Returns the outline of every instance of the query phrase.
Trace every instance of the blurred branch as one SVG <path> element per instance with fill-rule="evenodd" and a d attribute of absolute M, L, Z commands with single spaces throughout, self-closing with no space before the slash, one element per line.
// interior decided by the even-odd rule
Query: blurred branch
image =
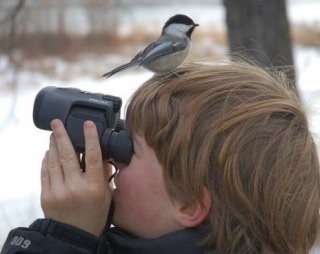
<path fill-rule="evenodd" d="M 15 120 L 15 111 L 18 98 L 17 93 L 18 95 L 18 80 L 17 82 L 19 69 L 13 53 L 12 52 L 15 46 L 16 28 L 16 19 L 25 4 L 25 0 L 19 0 L 15 6 L 7 14 L 0 22 L 0 28 L 8 24 L 9 26 L 8 37 L 4 39 L 6 39 L 6 46 L 2 50 L 7 54 L 10 64 L 13 69 L 13 73 L 11 81 L 8 82 L 12 90 L 12 99 L 10 108 L 6 118 L 4 120 L 0 125 L 0 130 L 1 132 L 10 121 Z"/>
<path fill-rule="evenodd" d="M 0 26 L 1 26 L 9 22 L 12 22 L 17 16 L 20 11 L 24 5 L 25 4 L 25 0 L 19 0 L 16 5 L 17 6 L 14 6 L 12 10 L 9 12 L 7 14 L 1 21 L 0 19 Z"/>
<path fill-rule="evenodd" d="M 8 22 L 10 26 L 9 31 L 8 42 L 5 51 L 9 51 L 14 48 L 14 43 L 16 28 L 15 22 L 17 17 L 19 13 L 22 9 L 25 4 L 25 0 L 19 0 L 16 4 L 12 9 L 12 10 L 8 12 L 6 16 L 1 20 L 0 21 L 0 27 L 6 25 Z"/>

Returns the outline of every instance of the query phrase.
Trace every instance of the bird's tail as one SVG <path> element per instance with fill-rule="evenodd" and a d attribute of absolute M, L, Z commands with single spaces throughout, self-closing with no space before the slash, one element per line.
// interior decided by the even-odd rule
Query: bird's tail
<path fill-rule="evenodd" d="M 107 78 L 111 76 L 120 71 L 131 68 L 135 66 L 138 66 L 139 64 L 139 62 L 137 61 L 132 61 L 128 63 L 120 66 L 102 75 L 102 77 L 106 77 Z"/>

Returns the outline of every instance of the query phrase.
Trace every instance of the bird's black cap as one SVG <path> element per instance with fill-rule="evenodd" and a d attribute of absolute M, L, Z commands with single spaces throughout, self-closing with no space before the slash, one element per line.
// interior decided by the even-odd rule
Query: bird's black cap
<path fill-rule="evenodd" d="M 192 25 L 196 27 L 197 26 L 199 25 L 197 24 L 195 24 L 193 20 L 187 16 L 182 14 L 177 14 L 173 16 L 165 23 L 164 28 L 170 25 L 171 24 L 179 24 Z"/>

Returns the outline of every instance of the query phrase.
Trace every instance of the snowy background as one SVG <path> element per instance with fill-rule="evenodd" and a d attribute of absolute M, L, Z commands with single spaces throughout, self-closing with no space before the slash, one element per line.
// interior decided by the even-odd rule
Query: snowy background
<path fill-rule="evenodd" d="M 39 202 L 40 184 L 40 167 L 43 156 L 48 147 L 48 143 L 50 132 L 37 129 L 34 125 L 32 119 L 32 114 L 34 98 L 40 89 L 46 86 L 63 86 L 74 87 L 90 91 L 120 96 L 123 100 L 123 110 L 128 99 L 138 86 L 151 77 L 151 73 L 142 69 L 129 71 L 116 75 L 108 80 L 100 78 L 101 74 L 108 70 L 117 63 L 127 61 L 114 55 L 103 55 L 96 59 L 82 57 L 73 63 L 57 58 L 50 58 L 42 60 L 41 64 L 53 66 L 55 75 L 47 75 L 30 68 L 23 69 L 16 75 L 6 55 L 0 55 L 0 99 L 1 104 L 0 119 L 0 250 L 10 229 L 19 226 L 27 226 L 35 219 L 43 216 Z M 310 127 L 319 145 L 320 143 L 320 47 L 306 46 L 295 44 L 293 50 L 297 76 L 297 82 L 303 101 L 308 112 Z M 176 13 L 184 13 L 191 16 L 197 23 L 204 24 L 214 23 L 224 29 L 224 8 L 220 5 L 212 7 L 193 7 L 195 8 L 176 6 L 172 8 L 166 8 L 147 11 L 141 7 L 133 9 L 131 13 L 136 19 L 139 23 L 141 17 L 157 23 Z M 320 1 L 296 1 L 288 1 L 288 15 L 291 24 L 305 24 L 313 26 L 320 32 Z M 10 90 L 2 88 L 2 84 L 14 77 L 18 88 L 14 93 Z M 78 74 L 66 79 L 62 78 L 58 73 L 63 73 L 74 71 Z M 214 50 L 222 54 L 226 52 L 226 47 L 218 44 Z M 93 74 L 89 71 L 95 68 L 104 71 Z M 124 19 L 123 31 L 129 28 Z M 317 249 L 312 252 L 317 254 Z"/>

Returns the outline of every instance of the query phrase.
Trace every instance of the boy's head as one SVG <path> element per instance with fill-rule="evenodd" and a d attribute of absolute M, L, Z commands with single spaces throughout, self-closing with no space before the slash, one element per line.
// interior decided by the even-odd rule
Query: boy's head
<path fill-rule="evenodd" d="M 231 62 L 216 64 L 189 64 L 177 69 L 179 77 L 175 78 L 156 75 L 140 87 L 133 96 L 127 110 L 126 121 L 128 130 L 131 134 L 143 136 L 149 146 L 154 149 L 156 156 L 162 167 L 164 180 L 170 198 L 189 205 L 198 204 L 205 206 L 204 191 L 209 194 L 211 202 L 209 214 L 201 225 L 205 236 L 201 243 L 204 247 L 215 250 L 219 253 L 249 253 L 253 252 L 304 253 L 314 243 L 319 223 L 319 167 L 317 154 L 314 142 L 310 134 L 305 113 L 295 93 L 289 89 L 286 79 L 282 75 L 275 76 L 257 67 L 243 63 Z"/>

